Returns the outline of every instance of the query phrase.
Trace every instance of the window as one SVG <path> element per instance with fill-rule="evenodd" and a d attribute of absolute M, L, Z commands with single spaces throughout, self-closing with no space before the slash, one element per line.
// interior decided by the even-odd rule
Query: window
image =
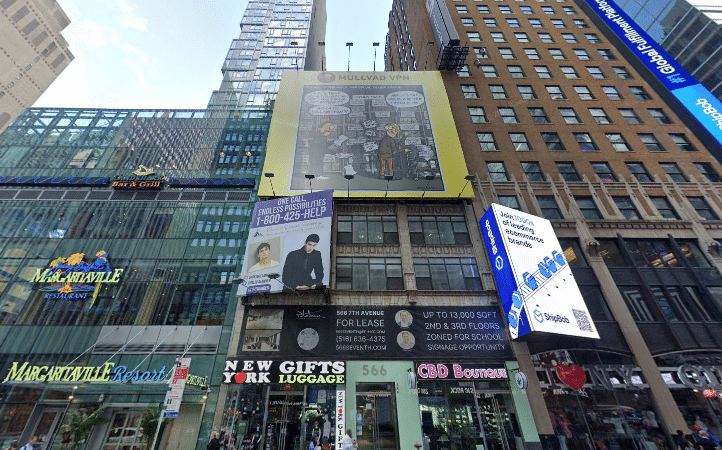
<path fill-rule="evenodd" d="M 554 41 L 550 33 L 538 33 L 538 35 L 540 39 L 543 43 L 554 43 Z"/>
<path fill-rule="evenodd" d="M 556 164 L 559 172 L 564 180 L 570 182 L 574 182 L 581 181 L 581 178 L 573 162 L 557 162 Z"/>
<path fill-rule="evenodd" d="M 557 28 L 566 28 L 566 26 L 563 20 L 559 19 L 552 19 L 551 21 L 554 27 Z"/>
<path fill-rule="evenodd" d="M 520 210 L 520 206 L 517 197 L 513 195 L 507 196 L 502 195 L 498 196 L 498 203 L 509 208 Z"/>
<path fill-rule="evenodd" d="M 504 123 L 519 123 L 517 117 L 513 108 L 509 107 L 499 107 L 498 109 L 500 117 L 501 117 Z"/>
<path fill-rule="evenodd" d="M 603 182 L 615 182 L 618 180 L 612 171 L 610 165 L 606 162 L 591 162 L 590 164 L 599 177 Z"/>
<path fill-rule="evenodd" d="M 560 87 L 560 86 L 551 85 L 549 86 L 545 86 L 546 89 L 549 94 L 551 99 L 554 100 L 559 100 L 566 99 L 566 97 Z"/>
<path fill-rule="evenodd" d="M 591 33 L 584 35 L 587 40 L 591 43 L 593 44 L 597 44 L 602 42 L 598 35 Z"/>
<path fill-rule="evenodd" d="M 462 14 L 468 14 L 469 12 L 467 6 L 461 5 L 457 5 L 456 7 L 457 13 Z"/>
<path fill-rule="evenodd" d="M 687 152 L 696 151 L 696 149 L 686 137 L 684 134 L 669 134 L 670 137 L 680 150 Z"/>
<path fill-rule="evenodd" d="M 560 69 L 567 79 L 578 79 L 579 77 L 574 67 L 570 66 L 561 66 Z"/>
<path fill-rule="evenodd" d="M 524 78 L 525 76 L 521 66 L 517 66 L 515 65 L 513 66 L 509 66 L 507 67 L 509 71 L 512 78 Z"/>
<path fill-rule="evenodd" d="M 597 49 L 598 52 L 604 60 L 615 60 L 617 59 L 611 51 L 612 50 L 606 49 Z"/>
<path fill-rule="evenodd" d="M 620 113 L 625 119 L 629 124 L 638 124 L 642 123 L 640 119 L 636 114 L 636 113 L 633 109 L 621 108 L 619 110 Z"/>
<path fill-rule="evenodd" d="M 563 11 L 568 15 L 575 15 L 577 14 L 576 10 L 572 7 L 563 6 Z"/>
<path fill-rule="evenodd" d="M 553 7 L 549 6 L 543 6 L 541 7 L 543 12 L 549 15 L 553 15 L 554 13 Z"/>
<path fill-rule="evenodd" d="M 663 146 L 659 142 L 653 134 L 639 133 L 638 136 L 647 148 L 649 151 L 656 152 L 664 152 L 665 150 Z"/>
<path fill-rule="evenodd" d="M 689 181 L 676 163 L 672 162 L 666 163 L 660 161 L 660 165 L 667 174 L 673 181 L 680 182 L 687 182 Z"/>
<path fill-rule="evenodd" d="M 606 78 L 600 67 L 596 66 L 588 66 L 587 69 L 591 76 L 596 79 L 602 79 Z"/>
<path fill-rule="evenodd" d="M 490 78 L 494 78 L 498 77 L 498 74 L 496 69 L 495 66 L 491 65 L 481 65 L 480 68 L 484 77 Z"/>
<path fill-rule="evenodd" d="M 471 76 L 469 68 L 467 65 L 464 65 L 456 72 L 458 77 L 469 77 Z"/>
<path fill-rule="evenodd" d="M 623 296 L 631 314 L 636 322 L 651 322 L 655 320 L 654 316 L 650 311 L 644 294 L 639 286 L 625 286 L 619 289 Z"/>
<path fill-rule="evenodd" d="M 481 42 L 480 32 L 467 32 L 468 40 L 471 42 Z"/>
<path fill-rule="evenodd" d="M 475 86 L 476 85 L 461 85 L 461 88 L 464 98 L 471 99 L 478 99 L 479 97 L 478 92 Z"/>
<path fill-rule="evenodd" d="M 591 100 L 595 98 L 588 88 L 589 87 L 583 86 L 574 86 L 574 89 L 579 96 L 580 100 Z"/>
<path fill-rule="evenodd" d="M 547 66 L 534 66 L 534 68 L 537 73 L 539 77 L 539 78 L 544 79 L 552 78 L 551 72 Z"/>
<path fill-rule="evenodd" d="M 528 59 L 533 60 L 541 59 L 537 49 L 533 48 L 525 48 L 524 51 Z"/>
<path fill-rule="evenodd" d="M 592 197 L 584 196 L 578 196 L 580 197 L 575 197 L 575 201 L 582 214 L 585 219 L 590 220 L 601 219 L 602 217 Z"/>
<path fill-rule="evenodd" d="M 468 108 L 472 123 L 489 123 L 487 118 L 483 107 L 468 107 Z"/>
<path fill-rule="evenodd" d="M 608 97 L 611 100 L 622 100 L 622 97 L 619 92 L 615 87 L 611 86 L 603 86 L 602 88 L 604 92 Z"/>
<path fill-rule="evenodd" d="M 376 244 L 398 244 L 399 242 L 397 223 L 395 216 L 368 216 L 358 215 L 354 216 L 346 215 L 338 215 L 338 228 L 337 239 L 339 244 L 359 244 L 363 243 Z"/>
<path fill-rule="evenodd" d="M 492 32 L 491 35 L 493 42 L 501 43 L 502 42 L 507 42 L 505 37 L 503 33 L 499 32 Z"/>
<path fill-rule="evenodd" d="M 513 18 L 507 18 L 506 20 L 508 24 L 508 26 L 512 28 L 516 28 L 520 27 L 519 19 Z"/>
<path fill-rule="evenodd" d="M 489 58 L 489 55 L 485 47 L 474 47 L 474 51 L 476 58 L 480 59 L 484 59 Z"/>
<path fill-rule="evenodd" d="M 642 100 L 651 100 L 652 97 L 648 94 L 644 88 L 640 86 L 630 86 L 630 90 L 637 99 Z"/>
<path fill-rule="evenodd" d="M 722 178 L 720 176 L 712 166 L 710 163 L 693 163 L 697 169 L 708 181 L 713 182 L 722 182 Z"/>
<path fill-rule="evenodd" d="M 629 71 L 624 67 L 613 67 L 614 72 L 615 72 L 620 79 L 632 79 L 633 77 Z"/>
<path fill-rule="evenodd" d="M 483 18 L 484 22 L 487 27 L 497 27 L 498 25 L 495 18 Z"/>
<path fill-rule="evenodd" d="M 667 197 L 650 197 L 653 204 L 659 213 L 663 218 L 668 219 L 679 220 L 680 217 L 672 205 Z"/>
<path fill-rule="evenodd" d="M 490 10 L 488 6 L 484 5 L 478 5 L 477 8 L 479 13 L 484 14 L 486 14 L 490 13 Z"/>
<path fill-rule="evenodd" d="M 589 26 L 584 20 L 580 19 L 574 19 L 573 21 L 575 25 L 576 26 L 581 29 L 589 28 Z"/>
<path fill-rule="evenodd" d="M 516 40 L 521 43 L 526 43 L 530 42 L 529 38 L 527 34 L 527 33 L 520 32 L 515 32 L 517 33 L 514 33 Z"/>
<path fill-rule="evenodd" d="M 630 197 L 626 196 L 613 196 L 614 203 L 617 207 L 622 215 L 628 220 L 640 220 L 641 217 L 638 211 L 634 205 Z"/>
<path fill-rule="evenodd" d="M 482 290 L 481 281 L 475 259 L 473 258 L 413 258 L 417 287 L 420 290 Z"/>
<path fill-rule="evenodd" d="M 573 108 L 559 108 L 559 111 L 564 120 L 568 124 L 577 124 L 581 123 L 581 121 Z"/>
<path fill-rule="evenodd" d="M 503 162 L 487 162 L 487 167 L 491 181 L 509 181 L 508 175 Z"/>
<path fill-rule="evenodd" d="M 693 207 L 698 214 L 705 220 L 719 220 L 718 216 L 712 209 L 707 202 L 703 197 L 693 197 L 687 197 L 687 199 Z"/>
<path fill-rule="evenodd" d="M 494 151 L 498 150 L 493 134 L 494 133 L 477 133 L 477 138 L 480 145 L 482 151 Z"/>
<path fill-rule="evenodd" d="M 111 422 L 110 430 L 103 446 L 104 449 L 110 450 L 134 448 L 140 448 L 145 445 L 143 442 L 144 438 L 143 434 L 138 432 L 141 424 L 142 414 L 138 412 L 134 413 L 128 412 L 114 412 Z"/>
<path fill-rule="evenodd" d="M 539 163 L 534 161 L 535 162 L 521 162 L 522 169 L 526 175 L 528 181 L 545 181 L 544 176 L 541 170 Z"/>
<path fill-rule="evenodd" d="M 550 123 L 550 122 L 546 114 L 544 109 L 539 107 L 532 108 L 528 108 L 531 116 L 535 124 L 536 123 Z"/>
<path fill-rule="evenodd" d="M 636 162 L 627 162 L 626 165 L 628 169 L 634 176 L 639 182 L 653 182 L 653 180 L 642 163 Z"/>
<path fill-rule="evenodd" d="M 529 6 L 521 6 L 520 8 L 523 14 L 527 14 L 528 15 L 533 14 L 533 11 L 531 7 Z"/>
<path fill-rule="evenodd" d="M 574 34 L 570 33 L 563 33 L 562 36 L 567 43 L 578 43 L 578 41 Z"/>
<path fill-rule="evenodd" d="M 594 151 L 598 150 L 598 148 L 592 139 L 589 133 L 574 133 L 575 138 L 577 142 L 580 146 L 583 151 Z"/>
<path fill-rule="evenodd" d="M 498 48 L 499 52 L 503 59 L 515 59 L 515 56 L 511 48 Z"/>
<path fill-rule="evenodd" d="M 648 109 L 649 114 L 660 124 L 671 124 L 672 120 L 668 117 L 662 109 Z"/>
<path fill-rule="evenodd" d="M 492 98 L 497 99 L 505 99 L 509 98 L 507 93 L 503 85 L 489 85 L 490 93 L 491 91 Z"/>
<path fill-rule="evenodd" d="M 555 196 L 536 196 L 536 199 L 541 211 L 543 217 L 548 220 L 563 219 L 563 216 L 554 197 Z"/>
<path fill-rule="evenodd" d="M 543 27 L 541 20 L 537 19 L 529 19 L 529 22 L 531 26 L 535 28 L 539 28 Z"/>
<path fill-rule="evenodd" d="M 523 85 L 521 86 L 517 86 L 520 94 L 523 99 L 537 99 L 537 97 L 532 87 L 533 86 L 529 86 Z"/>
<path fill-rule="evenodd" d="M 527 138 L 525 133 L 509 133 L 510 139 L 515 151 L 531 151 Z"/>
<path fill-rule="evenodd" d="M 606 133 L 606 136 L 613 148 L 618 152 L 630 152 L 631 149 L 621 133 Z"/>
<path fill-rule="evenodd" d="M 404 290 L 403 276 L 400 258 L 389 258 L 337 257 L 336 284 L 336 289 L 343 290 Z"/>
<path fill-rule="evenodd" d="M 564 151 L 565 148 L 558 134 L 556 133 L 540 133 L 548 149 L 552 151 Z"/>
<path fill-rule="evenodd" d="M 462 17 L 461 20 L 461 22 L 464 27 L 474 27 L 475 25 L 473 18 L 466 17 Z"/>
<path fill-rule="evenodd" d="M 510 7 L 505 5 L 499 5 L 499 9 L 502 14 L 511 14 L 512 12 Z"/>
<path fill-rule="evenodd" d="M 591 59 L 586 50 L 582 49 L 574 49 L 574 52 L 580 60 L 589 60 Z"/>
<path fill-rule="evenodd" d="M 553 59 L 561 60 L 566 59 L 561 49 L 555 48 L 557 49 L 549 49 L 549 52 Z"/>
<path fill-rule="evenodd" d="M 597 124 L 608 124 L 612 123 L 610 119 L 602 108 L 589 108 L 589 112 Z"/>
<path fill-rule="evenodd" d="M 408 220 L 411 244 L 416 245 L 457 244 L 470 244 L 471 242 L 464 216 L 409 216 Z"/>

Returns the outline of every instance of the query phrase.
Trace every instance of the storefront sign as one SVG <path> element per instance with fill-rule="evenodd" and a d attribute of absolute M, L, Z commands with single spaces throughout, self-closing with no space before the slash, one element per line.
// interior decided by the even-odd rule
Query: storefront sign
<path fill-rule="evenodd" d="M 510 347 L 498 307 L 488 306 L 464 307 L 413 307 L 385 306 L 316 306 L 309 308 L 290 306 L 264 306 L 247 308 L 244 313 L 241 347 L 241 354 L 262 354 L 271 359 L 273 355 L 294 356 L 302 358 L 385 359 L 444 358 L 485 360 L 496 362 L 511 357 Z"/>
<path fill-rule="evenodd" d="M 223 384 L 263 384 L 270 383 L 293 384 L 345 384 L 345 361 L 260 361 L 229 359 L 225 364 L 223 375 Z"/>
<path fill-rule="evenodd" d="M 138 371 L 129 370 L 126 366 L 117 366 L 112 361 L 99 366 L 42 366 L 32 365 L 28 362 L 20 363 L 14 361 L 2 383 L 11 382 L 66 382 L 70 383 L 85 382 L 161 382 L 165 378 L 166 370 L 165 365 L 158 370 Z"/>
<path fill-rule="evenodd" d="M 596 329 L 549 220 L 496 204 L 492 204 L 480 221 L 482 232 L 512 339 L 534 332 L 543 332 L 600 339 Z"/>
<path fill-rule="evenodd" d="M 191 362 L 191 358 L 177 358 L 175 366 L 169 383 L 169 387 L 165 399 L 163 411 L 163 418 L 174 418 L 178 416 L 186 383 L 189 373 L 189 367 Z"/>
<path fill-rule="evenodd" d="M 327 190 L 313 193 L 259 202 L 255 205 L 250 228 L 246 254 L 241 272 L 241 282 L 238 288 L 238 295 L 242 296 L 260 293 L 272 293 L 287 290 L 307 290 L 328 285 L 330 266 L 330 248 L 332 215 L 333 191 Z"/>
<path fill-rule="evenodd" d="M 336 401 L 335 418 L 336 430 L 335 434 L 336 444 L 336 449 L 343 449 L 343 440 L 347 430 L 344 429 L 345 421 L 345 414 L 346 398 L 344 389 L 337 388 L 336 393 Z"/>
<path fill-rule="evenodd" d="M 109 256 L 106 251 L 102 250 L 95 254 L 97 259 L 91 263 L 83 261 L 86 255 L 82 253 L 76 253 L 67 258 L 61 257 L 52 261 L 46 269 L 38 269 L 30 282 L 47 284 L 51 286 L 42 287 L 39 291 L 48 292 L 43 298 L 47 299 L 80 300 L 88 298 L 92 293 L 92 298 L 95 299 L 102 283 L 117 284 L 125 269 L 113 269 L 108 261 Z"/>
<path fill-rule="evenodd" d="M 478 380 L 507 378 L 507 372 L 505 368 L 501 367 L 493 367 L 463 364 L 417 364 L 416 370 L 419 379 L 423 380 L 428 379 L 456 381 L 459 380 Z"/>
<path fill-rule="evenodd" d="M 195 386 L 204 387 L 208 386 L 209 382 L 209 377 L 207 376 L 202 377 L 200 376 L 191 375 L 189 374 L 187 379 L 186 380 L 186 385 L 190 385 Z"/>

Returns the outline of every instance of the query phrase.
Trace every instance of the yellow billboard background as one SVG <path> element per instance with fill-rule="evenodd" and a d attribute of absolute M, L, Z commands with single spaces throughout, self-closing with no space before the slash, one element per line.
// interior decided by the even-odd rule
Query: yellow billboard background
<path fill-rule="evenodd" d="M 350 197 L 422 197 L 446 198 L 458 196 L 466 182 L 464 178 L 468 173 L 441 76 L 438 72 L 322 72 L 284 71 L 275 105 L 267 143 L 267 152 L 263 172 L 275 174 L 272 181 L 276 196 L 288 196 L 315 190 L 334 189 L 336 197 L 344 197 L 350 189 Z M 259 189 L 259 196 L 273 196 L 271 182 L 264 176 Z M 473 197 L 472 189 L 466 188 L 461 197 Z M 305 174 L 312 174 L 316 177 L 310 183 Z M 388 180 L 381 175 L 393 175 L 394 179 Z M 349 181 L 345 175 L 354 175 Z"/>

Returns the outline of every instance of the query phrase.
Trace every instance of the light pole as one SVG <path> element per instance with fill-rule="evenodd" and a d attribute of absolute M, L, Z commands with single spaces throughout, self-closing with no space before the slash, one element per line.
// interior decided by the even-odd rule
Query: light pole
<path fill-rule="evenodd" d="M 350 54 L 351 48 L 353 45 L 353 43 L 351 42 L 347 42 L 346 45 L 348 48 L 348 66 L 347 71 L 350 71 Z"/>
<path fill-rule="evenodd" d="M 374 73 L 376 70 L 376 66 L 377 48 L 378 48 L 380 44 L 379 42 L 375 42 L 372 44 L 374 48 L 374 63 L 373 68 L 374 66 Z"/>

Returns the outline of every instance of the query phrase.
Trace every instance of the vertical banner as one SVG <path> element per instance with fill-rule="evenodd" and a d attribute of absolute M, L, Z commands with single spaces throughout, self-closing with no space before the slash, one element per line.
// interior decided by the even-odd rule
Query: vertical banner
<path fill-rule="evenodd" d="M 346 434 L 345 423 L 345 407 L 346 403 L 345 390 L 341 387 L 337 387 L 336 394 L 336 405 L 335 416 L 336 431 L 335 435 L 336 443 L 335 449 L 339 450 L 343 449 L 343 439 Z"/>
<path fill-rule="evenodd" d="M 535 331 L 600 339 L 584 301 L 549 220 L 548 220 L 493 203 L 479 222 L 497 285 L 502 306 L 507 318 L 510 334 L 513 339 Z"/>
<path fill-rule="evenodd" d="M 180 407 L 187 378 L 188 378 L 189 368 L 191 360 L 190 358 L 177 358 L 175 367 L 169 383 L 169 389 L 166 395 L 164 405 L 163 418 L 177 418 Z"/>
<path fill-rule="evenodd" d="M 255 205 L 241 273 L 241 282 L 238 289 L 239 296 L 261 293 L 280 292 L 284 290 L 306 290 L 328 285 L 330 264 L 330 248 L 332 217 L 333 190 L 317 192 L 259 202 Z"/>

